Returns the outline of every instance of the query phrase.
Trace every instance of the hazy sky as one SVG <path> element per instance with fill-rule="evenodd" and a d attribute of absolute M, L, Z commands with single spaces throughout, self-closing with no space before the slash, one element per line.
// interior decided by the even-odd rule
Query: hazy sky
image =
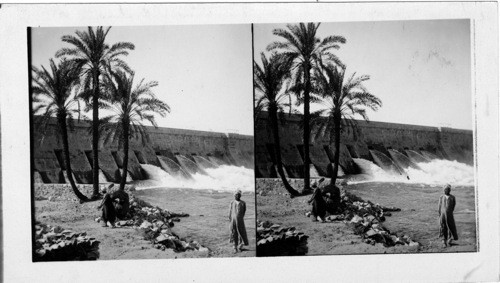
<path fill-rule="evenodd" d="M 318 37 L 323 38 L 329 35 L 342 35 L 348 40 L 336 53 L 347 66 L 347 73 L 366 74 L 372 77 L 365 85 L 369 91 L 381 98 L 383 105 L 377 112 L 369 111 L 370 120 L 431 126 L 444 126 L 472 130 L 471 70 L 471 62 L 469 20 L 433 20 L 429 21 L 356 22 L 350 23 L 322 23 L 318 30 Z M 260 63 L 260 52 L 264 51 L 269 43 L 281 39 L 271 33 L 274 28 L 286 28 L 284 24 L 254 25 L 254 43 L 256 59 Z"/>
<path fill-rule="evenodd" d="M 253 102 L 251 25 L 242 25 L 165 26 L 151 27 L 113 27 L 108 34 L 106 41 L 110 44 L 123 41 L 135 43 L 135 49 L 124 59 L 136 73 L 135 78 L 137 82 L 144 77 L 148 81 L 159 81 L 159 86 L 153 89 L 155 94 L 171 107 L 171 113 L 165 118 L 157 117 L 158 126 L 253 135 Z M 54 57 L 57 50 L 68 45 L 60 40 L 63 35 L 72 34 L 79 28 L 33 28 L 32 33 L 32 64 L 38 67 L 42 64 L 48 66 L 50 58 Z"/>
<path fill-rule="evenodd" d="M 369 90 L 383 100 L 383 107 L 377 112 L 369 112 L 370 120 L 377 121 L 471 129 L 472 123 L 470 34 L 468 20 L 436 20 L 428 21 L 361 22 L 341 23 L 322 23 L 318 31 L 318 36 L 339 35 L 346 37 L 347 41 L 336 53 L 347 66 L 347 73 L 367 74 L 372 77 L 365 85 Z M 165 118 L 156 118 L 160 126 L 167 127 L 247 134 L 253 134 L 252 50 L 250 25 L 202 25 L 198 26 L 174 26 L 112 27 L 106 40 L 110 44 L 120 41 L 132 42 L 137 47 L 125 59 L 136 72 L 136 80 L 142 79 L 159 81 L 159 85 L 153 91 L 172 108 L 172 112 Z M 57 50 L 67 45 L 61 41 L 61 37 L 82 28 L 36 28 L 32 30 L 32 63 L 36 66 L 46 66 Z M 254 50 L 257 60 L 270 42 L 281 39 L 272 34 L 273 28 L 285 28 L 285 24 L 256 24 L 254 28 Z"/>

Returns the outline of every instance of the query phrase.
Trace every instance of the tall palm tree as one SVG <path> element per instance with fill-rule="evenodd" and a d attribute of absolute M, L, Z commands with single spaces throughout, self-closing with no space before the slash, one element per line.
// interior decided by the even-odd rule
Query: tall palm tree
<path fill-rule="evenodd" d="M 331 50 L 340 48 L 340 44 L 347 42 L 345 38 L 341 36 L 328 36 L 322 40 L 315 35 L 321 23 L 301 23 L 297 25 L 287 25 L 287 30 L 283 29 L 277 29 L 273 30 L 273 34 L 284 39 L 284 42 L 276 41 L 267 46 L 267 51 L 279 50 L 293 62 L 291 70 L 294 74 L 294 83 L 296 88 L 303 98 L 304 108 L 304 129 L 303 133 L 304 151 L 304 191 L 310 191 L 310 162 L 309 157 L 310 131 L 309 127 L 310 115 L 311 71 L 315 61 L 325 57 L 333 62 L 341 63 L 337 56 Z"/>
<path fill-rule="evenodd" d="M 121 68 L 127 71 L 131 71 L 128 66 L 120 57 L 128 55 L 128 51 L 135 48 L 134 44 L 127 42 L 119 42 L 114 44 L 110 47 L 105 41 L 107 35 L 111 27 L 105 29 L 102 27 L 97 27 L 95 31 L 92 27 L 88 27 L 87 32 L 76 30 L 76 36 L 70 35 L 66 35 L 62 37 L 62 41 L 74 46 L 71 48 L 62 48 L 56 53 L 56 57 L 66 57 L 72 59 L 80 66 L 83 91 L 82 96 L 85 100 L 92 108 L 92 133 L 93 137 L 92 142 L 93 155 L 92 160 L 93 166 L 93 198 L 99 197 L 99 176 L 98 148 L 99 138 L 98 134 L 99 124 L 99 117 L 100 81 L 107 70 L 115 68 Z"/>
<path fill-rule="evenodd" d="M 43 66 L 39 69 L 33 66 L 32 69 L 34 74 L 32 88 L 34 109 L 33 110 L 34 114 L 42 114 L 39 126 L 47 127 L 49 120 L 56 115 L 58 130 L 62 138 L 64 154 L 64 160 L 68 179 L 72 189 L 76 196 L 82 201 L 86 201 L 89 199 L 79 191 L 73 178 L 72 170 L 69 155 L 68 130 L 68 125 L 72 128 L 73 122 L 72 118 L 74 114 L 79 114 L 79 104 L 75 97 L 75 89 L 79 81 L 79 70 L 74 62 L 63 60 L 57 64 L 51 59 L 50 62 L 50 71 L 46 70 Z"/>
<path fill-rule="evenodd" d="M 363 83 L 371 78 L 367 75 L 356 76 L 356 72 L 346 78 L 344 68 L 336 66 L 330 62 L 324 65 L 320 61 L 314 71 L 314 92 L 320 94 L 322 98 L 321 103 L 324 108 L 316 112 L 315 115 L 328 117 L 325 119 L 317 119 L 318 132 L 330 131 L 330 143 L 333 138 L 335 148 L 333 174 L 332 172 L 331 184 L 335 184 L 337 178 L 340 152 L 340 133 L 347 128 L 353 128 L 356 124 L 355 116 L 361 116 L 365 121 L 370 122 L 366 112 L 368 108 L 376 112 L 382 105 L 382 101 L 367 90 Z"/>
<path fill-rule="evenodd" d="M 105 143 L 112 142 L 117 142 L 119 148 L 123 148 L 123 152 L 124 156 L 122 170 L 123 168 L 119 190 L 124 190 L 127 176 L 129 145 L 130 138 L 140 139 L 144 145 L 149 140 L 149 136 L 145 127 L 142 123 L 143 120 L 147 120 L 155 127 L 157 127 L 154 114 L 157 114 L 164 118 L 170 111 L 170 107 L 165 103 L 157 98 L 151 89 L 159 84 L 155 81 L 145 83 L 143 78 L 134 88 L 133 86 L 134 74 L 127 75 L 124 71 L 116 71 L 106 76 L 105 83 L 105 88 L 108 90 L 109 100 L 104 102 L 113 113 L 102 118 L 99 131 L 103 135 Z"/>
<path fill-rule="evenodd" d="M 292 197 L 299 195 L 299 192 L 294 189 L 289 183 L 285 176 L 282 164 L 279 132 L 278 123 L 278 113 L 283 113 L 283 101 L 287 97 L 287 93 L 283 91 L 283 86 L 286 80 L 289 76 L 288 63 L 284 61 L 285 57 L 276 54 L 272 54 L 268 61 L 265 55 L 261 52 L 262 67 L 254 61 L 254 87 L 259 93 L 255 106 L 267 110 L 274 138 L 274 148 L 278 173 L 285 187 L 285 188 Z"/>

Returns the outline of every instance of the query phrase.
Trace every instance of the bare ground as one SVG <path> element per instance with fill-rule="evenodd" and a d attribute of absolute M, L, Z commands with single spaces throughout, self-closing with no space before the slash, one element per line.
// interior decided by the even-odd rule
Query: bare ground
<path fill-rule="evenodd" d="M 115 259 L 142 259 L 175 258 L 222 257 L 248 257 L 255 256 L 255 199 L 254 194 L 244 194 L 242 198 L 247 204 L 247 213 L 245 217 L 250 244 L 243 252 L 234 254 L 232 247 L 229 243 L 229 235 L 227 215 L 232 194 L 228 193 L 211 193 L 207 191 L 185 190 L 175 190 L 168 191 L 137 191 L 133 193 L 153 205 L 175 212 L 185 212 L 191 216 L 181 218 L 181 222 L 176 222 L 172 231 L 182 237 L 192 240 L 196 240 L 202 245 L 209 248 L 210 252 L 189 251 L 177 253 L 169 249 L 162 251 L 154 248 L 150 242 L 143 239 L 141 233 L 132 227 L 110 228 L 101 227 L 100 223 L 93 221 L 102 213 L 97 208 L 100 202 L 89 202 L 81 204 L 71 198 L 58 197 L 50 200 L 46 199 L 35 201 L 35 220 L 54 226 L 58 226 L 78 232 L 87 232 L 87 235 L 100 241 L 100 260 Z M 49 196 L 46 192 L 43 197 L 48 198 Z"/>
<path fill-rule="evenodd" d="M 457 198 L 457 206 L 455 210 L 455 218 L 459 235 L 459 239 L 453 247 L 444 248 L 442 240 L 438 239 L 439 229 L 438 222 L 437 201 L 442 192 L 442 188 L 410 184 L 384 183 L 366 183 L 346 186 L 347 190 L 367 200 L 386 206 L 393 206 L 401 208 L 402 212 L 394 212 L 385 220 L 384 225 L 393 232 L 409 235 L 412 239 L 420 243 L 420 247 L 401 246 L 385 247 L 381 244 L 370 245 L 363 242 L 360 236 L 356 235 L 342 222 L 325 223 L 313 222 L 304 214 L 312 209 L 307 202 L 309 196 L 299 197 L 291 199 L 286 193 L 278 180 L 264 179 L 257 179 L 257 218 L 262 221 L 267 220 L 285 227 L 292 226 L 309 236 L 308 243 L 309 251 L 308 255 L 375 254 L 466 252 L 472 252 L 477 251 L 476 236 L 476 222 L 474 188 L 470 187 L 454 188 L 452 192 Z M 301 189 L 301 181 L 292 179 L 292 184 L 296 189 Z"/>

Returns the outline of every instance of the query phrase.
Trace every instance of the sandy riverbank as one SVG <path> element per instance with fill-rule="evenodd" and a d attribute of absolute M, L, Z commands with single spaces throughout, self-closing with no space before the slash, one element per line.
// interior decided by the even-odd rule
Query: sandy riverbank
<path fill-rule="evenodd" d="M 345 187 L 349 192 L 353 193 L 366 200 L 386 206 L 393 206 L 401 208 L 401 212 L 393 212 L 391 216 L 386 218 L 384 225 L 390 230 L 395 232 L 408 235 L 414 240 L 420 243 L 420 247 L 401 246 L 385 247 L 381 244 L 370 245 L 363 242 L 360 236 L 355 235 L 343 222 L 324 223 L 314 222 L 304 214 L 312 208 L 307 202 L 310 196 L 300 197 L 290 199 L 278 179 L 258 179 L 256 183 L 257 204 L 258 208 L 257 219 L 263 221 L 267 220 L 285 227 L 292 226 L 309 236 L 308 243 L 309 251 L 308 255 L 365 254 L 403 253 L 472 252 L 477 250 L 476 237 L 476 223 L 474 187 L 458 187 L 451 192 L 457 197 L 457 205 L 455 216 L 460 238 L 454 246 L 447 248 L 442 248 L 442 240 L 438 239 L 437 204 L 438 197 L 442 192 L 442 188 L 415 184 L 391 183 L 366 183 L 350 185 Z M 302 188 L 302 180 L 292 180 L 292 186 L 298 189 Z"/>
<path fill-rule="evenodd" d="M 67 185 L 49 185 L 43 187 L 35 186 L 35 220 L 54 226 L 58 226 L 78 232 L 86 231 L 88 236 L 100 240 L 100 260 L 113 259 L 140 259 L 173 258 L 222 257 L 247 257 L 255 256 L 255 199 L 253 194 L 244 194 L 242 198 L 247 202 L 247 214 L 245 218 L 250 244 L 242 253 L 234 254 L 231 246 L 228 242 L 229 238 L 227 214 L 230 202 L 233 197 L 231 193 L 223 193 L 182 189 L 164 190 L 166 189 L 136 191 L 131 193 L 151 204 L 173 212 L 184 212 L 190 214 L 190 217 L 181 218 L 181 222 L 176 222 L 172 231 L 183 238 L 197 241 L 202 245 L 209 248 L 210 252 L 189 251 L 178 253 L 168 249 L 163 251 L 154 248 L 150 242 L 143 239 L 139 231 L 131 227 L 112 228 L 103 228 L 94 219 L 102 214 L 97 208 L 100 202 L 90 202 L 81 204 L 74 198 L 70 189 Z M 90 196 L 91 186 L 81 186 L 81 192 Z"/>

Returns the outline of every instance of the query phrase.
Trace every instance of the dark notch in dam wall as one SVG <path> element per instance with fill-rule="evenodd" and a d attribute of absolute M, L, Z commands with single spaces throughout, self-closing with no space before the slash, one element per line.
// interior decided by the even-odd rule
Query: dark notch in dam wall
<path fill-rule="evenodd" d="M 388 170 L 400 171 L 402 166 L 415 166 L 414 163 L 435 158 L 453 160 L 471 165 L 473 164 L 473 134 L 471 130 L 464 130 L 380 122 L 357 121 L 357 129 L 350 129 L 341 133 L 340 162 L 340 169 L 347 174 L 359 174 L 358 168 L 351 158 L 361 158 L 373 161 L 381 166 L 386 166 Z M 297 178 L 303 177 L 303 150 L 302 131 L 300 124 L 302 119 L 301 115 L 294 114 L 285 116 L 285 122 L 280 124 L 279 132 L 280 136 L 282 158 L 285 171 L 288 177 Z M 274 151 L 274 138 L 267 117 L 267 112 L 261 112 L 256 120 L 255 129 L 256 143 L 255 147 L 256 169 L 256 177 L 277 177 L 276 166 Z M 313 129 L 310 148 L 311 176 L 329 176 L 332 169 L 332 162 L 334 154 L 334 144 L 330 142 L 328 132 L 318 133 Z"/>
<path fill-rule="evenodd" d="M 190 174 L 182 168 L 182 161 L 195 163 L 195 167 L 201 167 L 208 164 L 242 166 L 253 169 L 254 165 L 254 140 L 252 136 L 242 135 L 231 133 L 227 134 L 214 132 L 167 128 L 146 127 L 150 137 L 150 143 L 144 146 L 137 140 L 131 139 L 130 144 L 128 170 L 131 180 L 139 180 L 147 178 L 139 164 L 149 164 L 161 167 L 171 174 L 188 178 Z M 54 118 L 45 129 L 41 129 L 37 124 L 33 125 L 33 134 L 32 139 L 34 151 L 32 157 L 34 161 L 35 181 L 46 183 L 66 183 L 63 147 L 57 131 L 56 123 Z M 74 130 L 69 132 L 69 144 L 72 169 L 77 183 L 92 183 L 92 136 L 89 122 L 75 122 Z M 119 182 L 123 158 L 123 154 L 116 143 L 105 145 L 101 139 L 99 146 L 99 166 L 102 173 L 99 179 L 103 182 Z"/>

